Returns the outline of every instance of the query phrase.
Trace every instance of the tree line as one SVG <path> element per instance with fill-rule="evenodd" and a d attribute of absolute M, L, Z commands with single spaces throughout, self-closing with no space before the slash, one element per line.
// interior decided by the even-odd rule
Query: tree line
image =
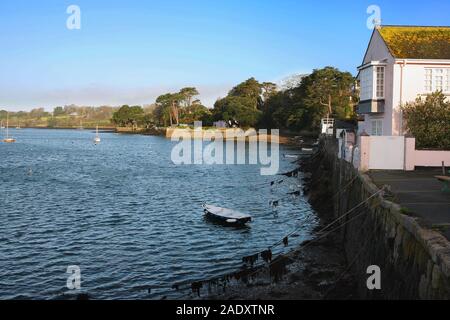
<path fill-rule="evenodd" d="M 113 114 L 118 108 L 109 106 L 94 107 L 88 106 L 67 105 L 65 106 L 56 106 L 51 113 L 42 108 L 35 108 L 30 111 L 21 111 L 13 112 L 4 110 L 0 110 L 0 120 L 5 124 L 8 115 L 9 121 L 11 126 L 15 126 L 19 125 L 25 127 L 79 127 L 81 124 L 85 126 L 94 126 L 98 124 L 102 126 L 111 126 L 111 118 Z"/>
<path fill-rule="evenodd" d="M 195 121 L 202 121 L 205 123 L 211 123 L 211 110 L 202 104 L 200 100 L 195 98 L 199 93 L 195 87 L 186 87 L 175 93 L 166 93 L 159 96 L 153 104 L 144 108 L 140 106 L 131 106 L 125 105 L 113 114 L 112 121 L 115 125 L 128 127 L 131 126 L 141 127 L 160 126 L 169 126 L 186 124 L 187 125 L 191 124 Z"/>
<path fill-rule="evenodd" d="M 235 86 L 228 92 L 227 96 L 216 101 L 212 110 L 205 107 L 197 97 L 199 93 L 195 87 L 186 87 L 175 93 L 167 93 L 158 97 L 153 105 L 145 110 L 141 107 L 137 106 L 132 107 L 124 106 L 113 115 L 113 122 L 120 126 L 147 126 L 155 125 L 160 126 L 179 125 L 183 124 L 190 125 L 195 121 L 202 121 L 204 126 L 210 126 L 216 121 L 236 121 L 243 127 L 275 128 L 294 131 L 305 130 L 318 130 L 321 118 L 328 116 L 339 119 L 356 120 L 354 108 L 357 102 L 357 92 L 355 88 L 355 78 L 348 72 L 344 72 L 332 67 L 326 67 L 322 69 L 317 69 L 308 75 L 301 75 L 289 78 L 281 88 L 270 82 L 259 82 L 255 78 L 251 78 Z"/>
<path fill-rule="evenodd" d="M 322 69 L 317 69 L 308 75 L 299 75 L 291 77 L 280 86 L 270 82 L 260 82 L 254 78 L 246 80 L 232 88 L 225 97 L 217 100 L 212 108 L 208 108 L 198 99 L 199 91 L 194 87 L 186 87 L 177 92 L 171 92 L 160 95 L 153 104 L 145 106 L 99 107 L 58 106 L 51 112 L 47 112 L 42 108 L 34 109 L 29 112 L 18 112 L 9 114 L 10 119 L 19 121 L 25 125 L 70 126 L 79 126 L 80 122 L 89 123 L 113 124 L 117 126 L 149 128 L 155 126 L 167 126 L 192 125 L 194 121 L 202 121 L 204 126 L 212 126 L 214 122 L 219 121 L 238 123 L 241 127 L 272 128 L 294 131 L 307 130 L 315 131 L 319 128 L 321 118 L 328 116 L 338 119 L 356 120 L 354 108 L 357 102 L 358 93 L 355 89 L 355 79 L 350 73 L 341 71 L 332 67 L 326 67 Z M 0 111 L 0 119 L 6 119 L 6 111 Z"/>
<path fill-rule="evenodd" d="M 213 112 L 215 119 L 224 118 L 224 119 L 237 118 L 243 126 L 253 126 L 269 129 L 273 128 L 292 131 L 309 130 L 315 131 L 319 128 L 321 119 L 325 117 L 346 120 L 356 120 L 355 107 L 358 101 L 358 93 L 355 86 L 355 79 L 350 72 L 344 72 L 332 67 L 326 67 L 322 69 L 315 69 L 310 75 L 300 75 L 289 78 L 282 88 L 270 82 L 259 82 L 252 77 L 232 89 L 226 97 L 217 101 L 214 107 Z"/>

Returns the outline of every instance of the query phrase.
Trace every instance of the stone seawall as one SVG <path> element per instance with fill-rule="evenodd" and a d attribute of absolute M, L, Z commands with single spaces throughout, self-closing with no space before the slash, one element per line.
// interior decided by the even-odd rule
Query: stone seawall
<path fill-rule="evenodd" d="M 397 204 L 390 201 L 388 195 L 379 195 L 369 198 L 380 190 L 366 174 L 359 172 L 350 164 L 337 158 L 337 143 L 335 139 L 321 139 L 321 145 L 322 157 L 320 166 L 328 168 L 326 176 L 319 177 L 330 184 L 326 186 L 333 193 L 333 208 L 334 218 L 342 217 L 340 222 L 343 226 L 339 231 L 343 241 L 348 264 L 358 280 L 358 292 L 361 298 L 366 299 L 450 299 L 450 244 L 446 238 L 436 231 L 421 226 L 416 218 L 411 216 Z M 380 266 L 381 272 L 381 290 L 368 290 L 366 283 L 369 276 L 366 269 L 372 265 Z M 344 215 L 350 210 L 366 200 L 364 204 L 352 211 L 349 215 Z"/>

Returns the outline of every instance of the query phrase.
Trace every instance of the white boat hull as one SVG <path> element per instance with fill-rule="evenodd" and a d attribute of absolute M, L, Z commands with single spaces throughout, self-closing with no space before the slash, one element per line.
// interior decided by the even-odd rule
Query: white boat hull
<path fill-rule="evenodd" d="M 234 224 L 241 225 L 251 221 L 252 219 L 251 215 L 244 214 L 234 210 L 210 205 L 203 205 L 204 212 L 208 217 L 220 222 L 233 225 Z"/>

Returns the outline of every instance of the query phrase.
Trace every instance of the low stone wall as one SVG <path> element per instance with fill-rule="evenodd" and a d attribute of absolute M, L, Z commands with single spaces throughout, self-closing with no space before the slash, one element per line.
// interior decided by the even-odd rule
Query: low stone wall
<path fill-rule="evenodd" d="M 141 133 L 145 132 L 145 129 L 141 128 L 131 127 L 116 127 L 116 132 L 119 133 Z"/>
<path fill-rule="evenodd" d="M 418 219 L 408 215 L 399 205 L 389 201 L 388 197 L 379 195 L 372 198 L 365 204 L 344 216 L 350 210 L 380 190 L 366 174 L 357 171 L 350 163 L 337 159 L 337 139 L 322 139 L 321 145 L 324 155 L 323 159 L 331 169 L 331 182 L 335 195 L 333 199 L 335 218 L 342 217 L 340 223 L 345 224 L 339 231 L 342 237 L 346 255 L 349 265 L 358 279 L 358 290 L 361 298 L 372 299 L 450 299 L 450 242 L 438 232 L 426 228 L 420 225 Z M 366 283 L 369 276 L 366 269 L 372 265 L 378 265 L 381 270 L 381 290 L 368 290 Z"/>
<path fill-rule="evenodd" d="M 256 131 L 256 129 L 251 129 L 245 130 L 237 128 L 219 128 L 199 130 L 195 130 L 191 128 L 167 128 L 166 133 L 166 138 L 171 139 L 173 136 L 176 140 L 181 137 L 185 138 L 210 140 L 213 138 L 227 140 L 250 141 L 253 139 L 255 141 L 263 141 L 275 143 L 287 143 L 291 140 L 286 137 L 280 137 L 279 135 L 263 134 Z"/>
<path fill-rule="evenodd" d="M 246 131 L 241 129 L 233 128 L 223 128 L 201 129 L 195 130 L 191 128 L 175 128 L 167 128 L 166 135 L 167 138 L 171 138 L 172 136 L 181 137 L 190 137 L 194 139 L 201 139 L 213 137 L 217 135 L 221 137 L 226 140 L 227 139 L 245 138 L 251 136 L 256 136 L 256 129 L 250 129 Z"/>
<path fill-rule="evenodd" d="M 117 133 L 132 134 L 142 134 L 146 135 L 165 136 L 166 134 L 166 128 L 146 128 L 126 127 L 117 127 L 116 130 Z"/>

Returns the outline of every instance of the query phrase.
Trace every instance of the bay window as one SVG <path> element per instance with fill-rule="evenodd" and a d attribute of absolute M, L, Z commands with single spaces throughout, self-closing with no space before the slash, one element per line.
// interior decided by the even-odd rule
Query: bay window
<path fill-rule="evenodd" d="M 385 67 L 383 66 L 377 66 L 376 69 L 376 98 L 378 99 L 382 99 L 384 98 L 384 94 L 385 76 Z"/>
<path fill-rule="evenodd" d="M 359 78 L 360 80 L 360 100 L 363 101 L 371 100 L 384 99 L 385 97 L 385 66 L 373 65 L 360 70 Z"/>
<path fill-rule="evenodd" d="M 371 100 L 373 96 L 373 71 L 372 67 L 370 67 L 364 69 L 360 71 L 360 100 L 363 101 L 367 100 Z"/>

